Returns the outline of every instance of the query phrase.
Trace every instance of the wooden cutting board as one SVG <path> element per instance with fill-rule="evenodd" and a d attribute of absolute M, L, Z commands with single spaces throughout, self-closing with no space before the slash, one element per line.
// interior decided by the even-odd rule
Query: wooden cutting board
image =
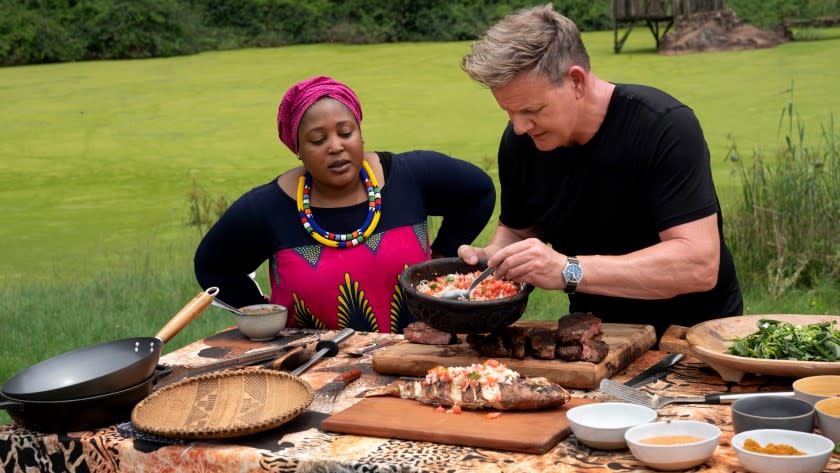
<path fill-rule="evenodd" d="M 464 411 L 460 414 L 436 412 L 434 407 L 412 400 L 407 400 L 394 397 L 366 398 L 347 409 L 331 416 L 320 423 L 321 430 L 350 434 L 440 443 L 539 454 L 543 454 L 571 433 L 566 414 L 569 409 L 576 406 L 597 401 L 591 399 L 575 398 L 561 408 L 539 411 L 506 411 L 496 418 L 490 419 L 485 414 L 498 411 Z"/>
<path fill-rule="evenodd" d="M 497 358 L 510 368 L 525 376 L 542 376 L 567 388 L 592 389 L 598 386 L 601 379 L 611 377 L 632 361 L 651 348 L 657 342 L 654 328 L 649 325 L 609 323 L 602 323 L 603 339 L 609 346 L 608 356 L 598 364 L 587 362 L 567 362 L 559 360 L 541 360 L 529 357 L 522 360 L 511 358 Z M 372 356 L 372 366 L 376 373 L 407 376 L 424 376 L 428 370 L 438 365 L 451 366 L 462 366 L 482 362 L 488 358 L 479 354 L 465 343 L 454 345 L 428 345 L 405 342 L 384 349 Z M 555 328 L 557 321 L 520 321 L 513 325 L 519 326 Z"/>

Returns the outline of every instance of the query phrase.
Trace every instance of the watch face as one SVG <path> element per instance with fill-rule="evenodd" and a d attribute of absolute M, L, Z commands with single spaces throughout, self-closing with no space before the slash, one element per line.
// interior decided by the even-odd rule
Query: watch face
<path fill-rule="evenodd" d="M 568 264 L 564 270 L 564 276 L 568 284 L 569 283 L 574 283 L 579 282 L 582 277 L 582 270 L 580 266 L 573 264 Z"/>

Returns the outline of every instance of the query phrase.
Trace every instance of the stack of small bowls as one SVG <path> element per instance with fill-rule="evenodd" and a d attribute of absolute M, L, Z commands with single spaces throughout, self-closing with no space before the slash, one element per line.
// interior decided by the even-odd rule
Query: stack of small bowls
<path fill-rule="evenodd" d="M 834 397 L 840 395 L 840 376 L 814 376 L 797 380 L 793 383 L 794 397 L 766 396 L 740 399 L 731 406 L 733 428 L 735 432 L 731 443 L 741 464 L 750 471 L 756 473 L 821 473 L 830 459 L 836 442 L 840 441 L 840 398 Z M 755 441 L 760 447 L 766 447 L 770 444 L 783 445 L 799 450 L 799 454 L 774 454 L 764 453 L 745 447 L 747 440 Z M 823 436 L 813 433 L 818 420 Z"/>

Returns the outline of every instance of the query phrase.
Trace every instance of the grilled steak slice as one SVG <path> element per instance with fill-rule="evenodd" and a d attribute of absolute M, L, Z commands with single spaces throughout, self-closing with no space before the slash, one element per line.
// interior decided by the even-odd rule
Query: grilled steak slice
<path fill-rule="evenodd" d="M 583 349 L 583 346 L 580 344 L 572 344 L 568 345 L 560 345 L 556 346 L 555 350 L 555 354 L 556 358 L 561 360 L 568 361 L 580 361 Z"/>
<path fill-rule="evenodd" d="M 457 335 L 437 330 L 432 328 L 421 322 L 414 322 L 405 327 L 404 332 L 405 339 L 414 343 L 436 345 L 446 345 L 459 343 Z"/>
<path fill-rule="evenodd" d="M 538 328 L 531 328 L 528 334 L 528 351 L 534 358 L 543 359 L 555 359 L 555 347 L 554 330 L 543 328 Z"/>
<path fill-rule="evenodd" d="M 588 340 L 581 343 L 577 343 L 566 345 L 557 345 L 555 352 L 556 358 L 566 361 L 585 361 L 595 363 L 599 363 L 607 356 L 609 349 L 609 345 L 600 340 Z"/>
<path fill-rule="evenodd" d="M 511 357 L 511 350 L 505 346 L 502 336 L 498 333 L 491 333 L 486 335 L 476 334 L 471 334 L 467 335 L 466 340 L 469 345 L 483 356 L 494 357 Z"/>
<path fill-rule="evenodd" d="M 529 331 L 527 328 L 522 327 L 508 326 L 502 332 L 502 337 L 504 345 L 511 351 L 511 357 L 519 359 L 524 359 L 526 355 Z"/>
<path fill-rule="evenodd" d="M 593 338 L 602 332 L 601 324 L 601 320 L 590 313 L 575 312 L 567 315 L 559 319 L 557 329 L 555 333 L 556 342 L 560 345 L 569 345 L 575 343 L 581 343 Z"/>
<path fill-rule="evenodd" d="M 583 351 L 581 357 L 581 361 L 586 361 L 594 363 L 600 363 L 607 355 L 609 351 L 609 347 L 607 343 L 601 340 L 590 340 L 583 344 Z"/>

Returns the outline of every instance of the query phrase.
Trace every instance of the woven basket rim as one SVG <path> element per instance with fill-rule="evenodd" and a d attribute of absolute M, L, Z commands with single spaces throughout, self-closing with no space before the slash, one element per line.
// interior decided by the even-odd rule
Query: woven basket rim
<path fill-rule="evenodd" d="M 165 437 L 187 439 L 203 439 L 226 438 L 245 436 L 275 428 L 295 418 L 307 409 L 313 400 L 314 392 L 311 386 L 301 378 L 285 372 L 266 369 L 237 369 L 209 373 L 188 377 L 163 387 L 149 395 L 137 404 L 132 411 L 131 421 L 138 430 Z M 201 428 L 174 428 L 157 425 L 153 422 L 147 422 L 143 415 L 144 410 L 152 408 L 156 400 L 188 386 L 222 378 L 246 377 L 267 377 L 265 376 L 280 378 L 284 381 L 304 388 L 305 394 L 298 405 L 284 410 L 269 418 L 244 426 L 212 426 Z"/>

